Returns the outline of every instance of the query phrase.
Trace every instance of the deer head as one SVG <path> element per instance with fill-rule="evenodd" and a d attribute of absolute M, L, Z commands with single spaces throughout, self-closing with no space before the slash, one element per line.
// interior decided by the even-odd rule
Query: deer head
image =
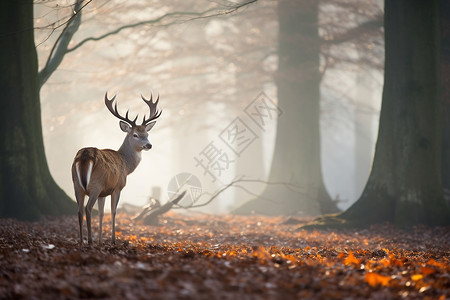
<path fill-rule="evenodd" d="M 130 120 L 128 116 L 128 109 L 124 117 L 119 114 L 116 101 L 113 109 L 113 103 L 117 95 L 116 95 L 111 99 L 109 99 L 107 93 L 105 93 L 105 104 L 109 111 L 116 117 L 120 120 L 119 124 L 122 131 L 128 134 L 126 140 L 134 150 L 139 152 L 143 150 L 148 150 L 152 148 L 151 144 L 148 140 L 148 133 L 156 123 L 156 119 L 161 115 L 161 111 L 158 111 L 157 107 L 159 99 L 159 95 L 153 104 L 152 94 L 149 100 L 146 99 L 141 95 L 142 100 L 148 105 L 150 111 L 148 119 L 144 114 L 142 122 L 140 125 L 135 124 L 138 118 L 137 114 L 134 120 Z"/>

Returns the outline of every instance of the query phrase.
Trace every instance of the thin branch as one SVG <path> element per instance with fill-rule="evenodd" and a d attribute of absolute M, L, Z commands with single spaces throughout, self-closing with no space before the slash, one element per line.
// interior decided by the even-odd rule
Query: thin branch
<path fill-rule="evenodd" d="M 132 28 L 144 25 L 150 25 L 158 23 L 170 17 L 179 17 L 188 16 L 193 17 L 185 20 L 175 20 L 171 22 L 164 24 L 163 26 L 167 27 L 175 24 L 179 24 L 200 19 L 204 19 L 223 15 L 227 15 L 232 13 L 242 8 L 258 1 L 259 0 L 252 0 L 239 4 L 235 6 L 231 6 L 225 10 L 221 11 L 211 14 L 212 12 L 217 11 L 217 8 L 213 8 L 206 10 L 202 12 L 173 12 L 167 13 L 155 19 L 148 20 L 125 25 L 118 28 L 114 30 L 97 37 L 90 37 L 83 40 L 71 48 L 67 50 L 67 53 L 73 51 L 77 49 L 86 43 L 90 41 L 97 41 L 105 38 L 109 36 L 117 34 L 126 29 Z"/>
<path fill-rule="evenodd" d="M 70 25 L 70 23 L 76 16 L 80 16 L 79 14 L 81 13 L 81 9 L 80 8 L 77 12 L 77 7 L 81 2 L 82 1 L 77 1 L 75 4 L 75 5 L 72 16 L 70 17 L 68 21 L 63 24 L 67 24 L 67 25 L 63 30 L 61 34 L 59 35 L 52 48 L 48 56 L 48 58 L 45 67 L 47 67 L 53 56 L 55 50 L 59 44 L 60 41 L 63 36 L 67 31 Z M 55 30 L 57 28 L 53 29 L 51 33 L 47 38 L 46 40 L 50 37 Z M 90 1 L 86 4 L 87 5 Z M 84 4 L 83 8 L 85 6 Z"/>
<path fill-rule="evenodd" d="M 378 15 L 375 19 L 369 20 L 360 24 L 359 25 L 344 32 L 336 36 L 329 38 L 325 38 L 324 41 L 325 44 L 333 44 L 331 45 L 341 44 L 355 39 L 366 33 L 377 30 L 383 28 L 384 22 L 383 15 Z"/>
<path fill-rule="evenodd" d="M 92 2 L 92 0 L 88 0 L 83 6 L 79 7 L 78 4 L 79 3 L 83 2 L 83 0 L 79 1 L 77 0 L 72 14 L 69 19 L 62 23 L 54 27 L 54 26 L 59 20 L 56 21 L 48 25 L 40 27 L 36 27 L 32 29 L 47 29 L 51 28 L 52 30 L 51 31 L 45 39 L 35 46 L 37 47 L 46 42 L 53 34 L 56 30 L 63 26 L 67 24 L 67 25 L 63 31 L 64 32 L 73 20 L 76 17 L 80 14 L 81 14 L 82 9 L 84 9 L 88 4 Z M 61 37 L 61 34 L 53 47 L 54 48 Z"/>
<path fill-rule="evenodd" d="M 39 82 L 39 86 L 42 87 L 54 71 L 58 68 L 67 52 L 68 46 L 73 36 L 78 29 L 81 23 L 81 17 L 82 9 L 88 5 L 92 0 L 90 0 L 83 5 L 82 6 L 83 0 L 76 0 L 74 7 L 73 14 L 71 18 L 66 22 L 65 21 L 66 26 L 61 33 L 54 44 L 51 50 L 46 63 L 44 67 L 40 70 L 38 76 Z"/>
<path fill-rule="evenodd" d="M 183 206 L 179 204 L 178 203 L 178 208 L 188 209 L 202 207 L 207 205 L 210 203 L 226 190 L 231 187 L 235 187 L 243 189 L 243 190 L 248 192 L 248 193 L 256 196 L 255 194 L 249 191 L 245 188 L 242 186 L 236 186 L 237 183 L 247 182 L 254 183 L 261 183 L 273 185 L 282 185 L 294 190 L 294 188 L 298 189 L 299 187 L 291 183 L 283 182 L 274 182 L 266 181 L 258 179 L 246 179 L 245 180 L 243 176 L 239 178 L 232 181 L 226 185 L 216 191 L 206 202 L 199 204 L 194 205 L 195 202 L 188 206 Z M 209 193 L 204 193 L 198 197 L 198 199 L 203 196 L 210 195 L 212 195 Z"/>

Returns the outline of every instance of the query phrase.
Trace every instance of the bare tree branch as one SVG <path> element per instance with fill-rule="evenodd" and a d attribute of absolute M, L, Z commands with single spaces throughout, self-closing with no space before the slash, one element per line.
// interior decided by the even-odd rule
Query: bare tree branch
<path fill-rule="evenodd" d="M 68 48 L 69 43 L 81 24 L 81 17 L 82 9 L 88 5 L 93 0 L 89 0 L 83 4 L 84 0 L 76 0 L 73 11 L 73 15 L 65 22 L 53 28 L 51 33 L 46 40 L 47 40 L 56 29 L 66 25 L 64 29 L 56 41 L 52 48 L 46 63 L 44 67 L 39 72 L 38 76 L 40 89 L 42 87 L 61 63 L 66 54 L 77 49 L 89 41 L 97 41 L 105 38 L 109 36 L 117 34 L 123 30 L 144 25 L 155 24 L 172 17 L 188 17 L 190 18 L 181 20 L 177 19 L 163 25 L 165 27 L 190 21 L 224 15 L 230 14 L 259 0 L 252 0 L 236 5 L 228 6 L 223 10 L 219 10 L 216 8 L 212 8 L 202 12 L 174 12 L 168 13 L 155 19 L 135 23 L 122 26 L 112 31 L 98 37 L 91 37 L 83 40 L 71 48 Z"/>
<path fill-rule="evenodd" d="M 65 21 L 59 24 L 57 23 L 61 20 L 59 19 L 47 25 L 38 27 L 34 27 L 33 30 L 36 30 L 51 29 L 51 31 L 45 39 L 35 46 L 37 47 L 39 46 L 48 40 L 55 31 L 61 27 L 69 23 L 76 17 L 77 17 L 77 14 L 81 13 L 81 10 L 89 4 L 93 0 L 88 0 L 81 8 L 77 9 L 76 5 L 77 5 L 75 2 L 75 6 L 72 15 Z M 74 6 L 72 5 L 71 5 L 69 6 Z"/>
<path fill-rule="evenodd" d="M 83 6 L 83 0 L 76 0 L 74 7 L 72 16 L 65 22 L 57 27 L 53 28 L 52 33 L 60 26 L 66 25 L 65 27 L 54 44 L 51 50 L 46 63 L 44 67 L 39 71 L 38 77 L 40 89 L 61 63 L 64 57 L 67 52 L 68 46 L 73 36 L 78 29 L 81 23 L 81 19 L 82 9 L 88 5 L 92 0 L 87 1 Z"/>
<path fill-rule="evenodd" d="M 207 205 L 217 198 L 222 193 L 230 187 L 234 187 L 242 189 L 257 198 L 258 196 L 250 191 L 246 188 L 240 185 L 235 184 L 244 182 L 251 183 L 259 183 L 281 185 L 287 186 L 289 188 L 294 189 L 298 189 L 299 187 L 293 184 L 284 182 L 272 182 L 256 179 L 245 179 L 243 175 L 241 177 L 232 181 L 228 184 L 219 189 L 204 203 L 194 205 L 196 201 L 192 202 L 192 204 L 185 206 L 180 205 L 179 203 L 187 192 L 185 189 L 182 193 L 181 191 L 189 181 L 187 180 L 182 184 L 180 186 L 175 193 L 176 197 L 161 206 L 158 199 L 153 199 L 155 202 L 145 206 L 138 215 L 133 218 L 133 221 L 139 221 L 143 220 L 144 224 L 151 225 L 158 225 L 158 217 L 173 208 L 177 208 L 188 209 L 202 207 Z M 203 196 L 210 195 L 209 193 L 203 193 L 198 199 Z"/>
<path fill-rule="evenodd" d="M 378 15 L 375 19 L 369 20 L 360 24 L 359 25 L 344 32 L 338 35 L 325 38 L 324 42 L 327 44 L 339 44 L 353 40 L 354 40 L 363 35 L 383 28 L 384 23 L 383 21 L 384 15 Z"/>
<path fill-rule="evenodd" d="M 97 41 L 105 38 L 109 36 L 117 34 L 126 29 L 132 28 L 144 25 L 153 25 L 161 22 L 168 18 L 175 17 L 191 17 L 183 20 L 176 19 L 161 26 L 168 27 L 175 24 L 179 24 L 200 19 L 204 19 L 213 17 L 218 16 L 230 14 L 242 8 L 258 1 L 259 0 L 250 0 L 236 5 L 226 7 L 226 9 L 217 11 L 219 10 L 217 8 L 213 8 L 206 10 L 202 12 L 173 12 L 167 13 L 157 18 L 125 25 L 118 28 L 114 30 L 97 37 L 90 37 L 83 40 L 71 48 L 67 50 L 67 53 L 72 52 L 86 43 L 90 41 Z"/>
<path fill-rule="evenodd" d="M 231 187 L 236 187 L 247 191 L 249 194 L 256 195 L 241 186 L 238 186 L 235 184 L 244 182 L 251 183 L 260 183 L 274 185 L 282 185 L 287 187 L 292 190 L 300 189 L 299 187 L 291 183 L 285 182 L 274 182 L 266 181 L 258 179 L 245 179 L 244 176 L 239 178 L 232 181 L 226 185 L 219 189 L 213 194 L 206 193 L 202 194 L 199 198 L 203 196 L 212 195 L 207 201 L 200 204 L 193 205 L 194 203 L 188 206 L 182 206 L 178 203 L 178 208 L 188 209 L 202 207 L 207 205 L 210 203 L 226 190 Z"/>

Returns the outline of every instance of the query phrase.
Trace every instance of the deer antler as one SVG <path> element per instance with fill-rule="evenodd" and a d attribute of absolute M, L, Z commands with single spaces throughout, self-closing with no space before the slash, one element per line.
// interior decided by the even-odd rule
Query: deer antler
<path fill-rule="evenodd" d="M 152 93 L 150 98 L 148 101 L 141 93 L 141 97 L 145 103 L 149 106 L 150 112 L 149 118 L 147 120 L 144 114 L 142 125 L 146 125 L 153 120 L 157 119 L 160 115 L 161 115 L 162 111 L 158 111 L 157 106 L 159 99 L 159 93 L 158 95 L 155 103 L 153 103 L 152 98 Z"/>
<path fill-rule="evenodd" d="M 112 105 L 117 95 L 117 93 L 112 99 L 108 99 L 107 92 L 105 94 L 105 104 L 108 109 L 114 116 L 123 121 L 129 124 L 133 127 L 137 126 L 136 125 L 136 121 L 138 117 L 138 116 L 132 121 L 128 118 L 128 114 L 130 112 L 127 110 L 125 117 L 122 117 L 118 112 L 117 105 L 117 101 L 114 106 L 114 109 Z"/>

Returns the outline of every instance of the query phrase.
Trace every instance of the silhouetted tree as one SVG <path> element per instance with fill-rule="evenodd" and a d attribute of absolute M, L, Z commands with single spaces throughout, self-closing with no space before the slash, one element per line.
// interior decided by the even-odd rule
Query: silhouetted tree
<path fill-rule="evenodd" d="M 0 7 L 0 78 L 0 89 L 2 93 L 0 100 L 0 122 L 1 126 L 0 135 L 0 217 L 13 217 L 23 219 L 36 219 L 43 215 L 56 215 L 70 213 L 74 213 L 76 209 L 75 203 L 62 191 L 54 181 L 49 171 L 44 150 L 41 122 L 37 53 L 34 42 L 33 9 L 33 0 L 27 0 L 21 1 L 7 0 L 1 2 Z"/>
<path fill-rule="evenodd" d="M 443 0 L 441 2 L 442 7 L 441 12 L 441 38 L 442 36 L 441 45 L 441 79 L 442 93 L 441 97 L 442 101 L 442 122 L 443 126 L 442 133 L 443 142 L 442 155 L 442 183 L 446 196 L 450 198 L 450 2 Z"/>
<path fill-rule="evenodd" d="M 276 75 L 276 82 L 278 94 L 278 104 L 283 113 L 278 120 L 274 153 L 269 179 L 270 182 L 285 182 L 299 187 L 295 189 L 281 185 L 268 185 L 260 197 L 246 203 L 237 209 L 236 213 L 247 213 L 254 212 L 271 215 L 289 214 L 300 212 L 313 216 L 322 213 L 338 212 L 337 204 L 332 201 L 325 188 L 322 176 L 320 138 L 320 88 L 321 74 L 319 69 L 320 65 L 320 49 L 321 43 L 318 31 L 318 2 L 309 0 L 297 1 L 283 0 L 278 3 L 279 36 L 278 61 L 278 71 Z"/>
<path fill-rule="evenodd" d="M 345 212 L 334 217 L 319 218 L 312 226 L 359 226 L 388 221 L 401 226 L 411 226 L 419 224 L 436 225 L 450 225 L 450 210 L 448 204 L 444 199 L 441 181 L 441 152 L 442 146 L 440 82 L 440 42 L 441 38 L 440 15 L 440 1 L 400 0 L 398 1 L 385 1 L 385 76 L 378 138 L 373 166 L 368 182 L 360 199 Z"/>

